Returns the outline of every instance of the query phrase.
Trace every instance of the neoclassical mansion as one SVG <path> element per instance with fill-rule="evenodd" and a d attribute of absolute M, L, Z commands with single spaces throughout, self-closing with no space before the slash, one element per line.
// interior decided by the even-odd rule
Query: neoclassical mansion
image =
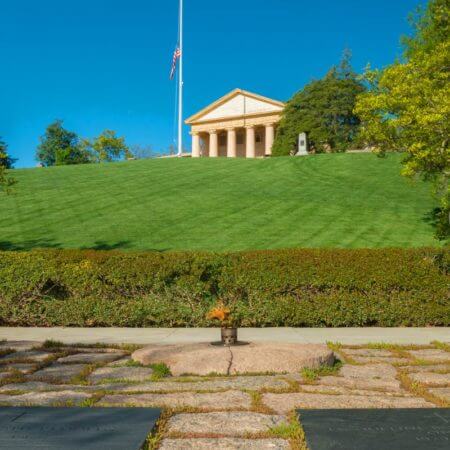
<path fill-rule="evenodd" d="M 192 157 L 244 157 L 251 158 L 267 156 L 271 155 L 272 146 L 274 141 L 275 129 L 279 121 L 285 104 L 281 102 L 239 89 L 236 89 L 187 119 L 185 123 L 191 126 L 192 144 Z"/>

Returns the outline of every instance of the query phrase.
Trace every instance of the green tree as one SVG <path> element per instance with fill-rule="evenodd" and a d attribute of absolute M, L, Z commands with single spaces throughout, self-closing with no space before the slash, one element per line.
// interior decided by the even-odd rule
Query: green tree
<path fill-rule="evenodd" d="M 12 185 L 16 183 L 15 179 L 7 173 L 7 169 L 12 168 L 14 161 L 9 155 L 7 151 L 7 146 L 5 142 L 0 139 L 0 192 L 9 192 Z"/>
<path fill-rule="evenodd" d="M 382 155 L 390 151 L 406 151 L 402 173 L 410 177 L 420 176 L 434 181 L 441 206 L 438 212 L 438 237 L 443 238 L 448 236 L 450 227 L 449 188 L 450 162 L 449 142 L 450 130 L 450 40 L 449 26 L 450 0 L 431 0 L 427 8 L 416 20 L 415 26 L 416 32 L 415 37 L 404 39 L 406 45 L 403 59 L 382 70 L 367 70 L 365 77 L 370 86 L 370 90 L 359 97 L 355 109 L 362 121 L 361 138 L 373 147 L 374 151 Z"/>
<path fill-rule="evenodd" d="M 307 132 L 310 146 L 315 152 L 334 151 L 344 151 L 351 146 L 357 134 L 360 121 L 353 111 L 357 96 L 365 90 L 364 86 L 357 78 L 350 65 L 350 52 L 346 51 L 339 66 L 331 69 L 322 80 L 314 80 L 297 93 L 293 97 L 287 104 L 278 128 L 272 152 L 273 156 L 288 155 L 295 149 L 299 132 Z"/>
<path fill-rule="evenodd" d="M 45 133 L 40 139 L 40 143 L 37 149 L 36 158 L 46 166 L 77 164 L 81 164 L 91 162 L 90 156 L 80 144 L 79 139 L 76 133 L 67 130 L 62 126 L 63 122 L 61 120 L 57 120 L 48 126 Z"/>
<path fill-rule="evenodd" d="M 116 136 L 116 132 L 112 130 L 105 130 L 97 137 L 91 141 L 87 139 L 83 140 L 83 146 L 86 152 L 91 154 L 93 159 L 98 162 L 110 162 L 124 158 L 128 158 L 134 156 L 125 142 L 125 138 Z"/>

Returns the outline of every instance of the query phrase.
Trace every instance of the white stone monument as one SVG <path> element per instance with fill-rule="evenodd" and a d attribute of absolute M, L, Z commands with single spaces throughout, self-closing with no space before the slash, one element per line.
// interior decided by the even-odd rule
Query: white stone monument
<path fill-rule="evenodd" d="M 303 132 L 298 135 L 298 150 L 296 154 L 296 156 L 301 156 L 308 155 L 308 146 L 307 137 L 306 133 Z"/>

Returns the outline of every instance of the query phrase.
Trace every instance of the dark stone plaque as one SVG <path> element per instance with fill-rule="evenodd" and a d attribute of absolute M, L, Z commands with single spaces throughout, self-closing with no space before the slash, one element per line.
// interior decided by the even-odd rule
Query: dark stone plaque
<path fill-rule="evenodd" d="M 71 408 L 33 407 L 2 407 L 0 411 L 0 449 L 5 450 L 94 450 L 140 450 L 147 436 L 153 429 L 160 414 L 160 410 L 151 408 Z"/>
<path fill-rule="evenodd" d="M 329 450 L 333 449 L 358 450 L 450 450 L 450 408 L 440 409 L 435 409 L 367 409 L 313 410 L 298 410 L 298 415 L 305 432 L 307 444 L 310 450 Z"/>

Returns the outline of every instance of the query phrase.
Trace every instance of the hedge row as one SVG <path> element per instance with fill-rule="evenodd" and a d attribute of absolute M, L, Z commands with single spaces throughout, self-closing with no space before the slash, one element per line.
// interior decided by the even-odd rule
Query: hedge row
<path fill-rule="evenodd" d="M 235 315 L 241 326 L 343 327 L 348 326 L 450 326 L 449 278 L 448 273 L 450 250 L 428 249 L 333 250 L 301 249 L 244 252 L 223 254 L 205 253 L 140 253 L 68 250 L 42 250 L 27 252 L 0 252 L 0 326 L 104 326 L 161 327 L 211 326 L 204 314 L 219 297 L 234 302 Z"/>

